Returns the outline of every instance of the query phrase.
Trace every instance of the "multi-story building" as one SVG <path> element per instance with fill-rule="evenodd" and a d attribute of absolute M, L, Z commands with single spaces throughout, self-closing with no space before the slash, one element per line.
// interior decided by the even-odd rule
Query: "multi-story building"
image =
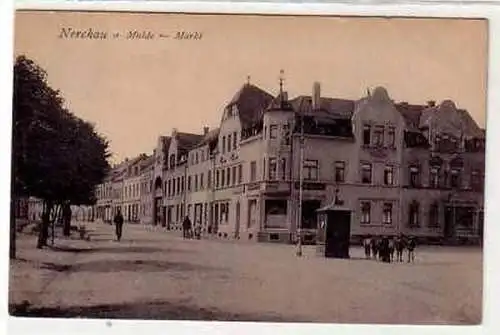
<path fill-rule="evenodd" d="M 153 188 L 154 166 L 155 158 L 153 154 L 144 159 L 140 163 L 140 211 L 139 216 L 141 224 L 153 224 Z"/>
<path fill-rule="evenodd" d="M 189 134 L 173 130 L 170 137 L 161 136 L 154 151 L 154 163 L 150 170 L 153 188 L 148 199 L 153 204 L 152 223 L 179 230 L 186 214 L 195 225 L 201 225 L 204 232 L 227 238 L 264 241 L 295 242 L 299 225 L 305 237 L 314 238 L 317 224 L 316 211 L 323 207 L 338 204 L 351 211 L 351 235 L 402 233 L 430 237 L 478 236 L 482 234 L 485 133 L 465 110 L 459 109 L 449 100 L 436 105 L 433 101 L 421 106 L 394 102 L 384 88 L 379 87 L 358 100 L 351 100 L 322 97 L 320 83 L 313 84 L 312 94 L 289 99 L 281 84 L 278 94 L 273 95 L 247 82 L 225 106 L 219 128 L 211 131 L 204 127 L 203 134 Z"/>

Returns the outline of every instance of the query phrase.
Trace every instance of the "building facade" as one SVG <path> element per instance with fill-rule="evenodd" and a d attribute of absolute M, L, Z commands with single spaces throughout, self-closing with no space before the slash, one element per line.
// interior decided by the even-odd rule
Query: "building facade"
<path fill-rule="evenodd" d="M 280 83 L 279 93 L 273 95 L 247 82 L 225 106 L 219 128 L 212 130 L 205 128 L 198 134 L 183 133 L 174 129 L 170 136 L 159 137 L 147 175 L 140 176 L 139 182 L 150 181 L 151 190 L 139 188 L 139 202 L 152 204 L 152 216 L 141 221 L 163 226 L 170 230 L 180 230 L 184 217 L 188 216 L 194 225 L 201 225 L 203 233 L 225 238 L 261 241 L 295 242 L 299 226 L 304 238 L 314 240 L 317 224 L 316 210 L 337 203 L 351 211 L 351 231 L 354 236 L 387 234 L 392 235 L 401 233 L 431 238 L 478 237 L 482 235 L 484 198 L 485 131 L 479 127 L 465 110 L 457 108 L 453 102 L 446 100 L 439 104 L 432 102 L 422 105 L 394 102 L 384 88 L 379 87 L 357 100 L 322 97 L 320 83 L 314 83 L 311 94 L 290 99 Z"/>

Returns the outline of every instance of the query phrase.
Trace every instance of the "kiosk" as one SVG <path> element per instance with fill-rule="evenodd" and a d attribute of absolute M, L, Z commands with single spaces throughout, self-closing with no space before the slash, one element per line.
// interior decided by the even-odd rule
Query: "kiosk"
<path fill-rule="evenodd" d="M 349 258 L 350 235 L 351 217 L 351 210 L 340 206 L 336 204 L 333 204 L 317 210 L 318 214 L 317 252 L 319 256 L 330 258 Z"/>

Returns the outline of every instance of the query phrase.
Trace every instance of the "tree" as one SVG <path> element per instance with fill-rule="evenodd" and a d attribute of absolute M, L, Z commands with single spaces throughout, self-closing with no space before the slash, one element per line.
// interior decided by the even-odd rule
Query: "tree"
<path fill-rule="evenodd" d="M 24 56 L 19 56 L 14 66 L 13 129 L 13 160 L 12 193 L 13 197 L 32 196 L 42 199 L 44 206 L 37 247 L 41 248 L 47 243 L 49 227 L 51 222 L 64 204 L 91 204 L 95 203 L 94 190 L 96 185 L 101 183 L 109 168 L 108 141 L 96 132 L 94 125 L 78 118 L 63 107 L 64 101 L 59 91 L 52 89 L 47 82 L 47 73 L 34 62 Z"/>

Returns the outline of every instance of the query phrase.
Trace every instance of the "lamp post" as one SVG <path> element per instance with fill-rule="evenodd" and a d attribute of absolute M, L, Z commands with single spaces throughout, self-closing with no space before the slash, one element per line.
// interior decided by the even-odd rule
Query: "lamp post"
<path fill-rule="evenodd" d="M 297 231 L 298 235 L 297 248 L 296 255 L 301 258 L 302 254 L 302 214 L 303 192 L 303 175 L 304 153 L 304 116 L 305 115 L 301 114 L 301 118 L 300 141 L 300 148 L 299 171 L 299 193 L 298 216 L 298 222 L 297 220 L 298 227 Z"/>

